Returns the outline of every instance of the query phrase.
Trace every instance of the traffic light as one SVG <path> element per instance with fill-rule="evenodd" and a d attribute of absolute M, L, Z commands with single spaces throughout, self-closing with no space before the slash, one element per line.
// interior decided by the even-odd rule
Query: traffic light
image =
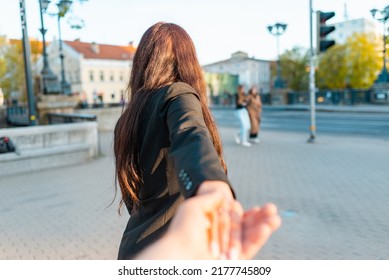
<path fill-rule="evenodd" d="M 335 16 L 335 12 L 325 12 L 317 11 L 317 54 L 324 52 L 329 48 L 335 44 L 335 41 L 326 39 L 327 35 L 334 31 L 336 27 L 326 25 L 326 21 L 330 19 Z"/>

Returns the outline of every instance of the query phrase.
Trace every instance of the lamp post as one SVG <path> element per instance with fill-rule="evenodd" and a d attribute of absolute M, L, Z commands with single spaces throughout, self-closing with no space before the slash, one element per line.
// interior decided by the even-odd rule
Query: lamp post
<path fill-rule="evenodd" d="M 25 0 L 19 0 L 20 12 L 22 28 L 23 53 L 25 73 L 26 84 L 28 101 L 29 114 L 28 115 L 29 125 L 34 127 L 37 123 L 36 116 L 35 100 L 33 92 L 33 86 L 31 70 L 30 49 L 30 43 L 28 39 L 27 26 L 26 17 L 25 4 Z M 0 90 L 1 92 L 1 87 Z"/>
<path fill-rule="evenodd" d="M 43 68 L 41 72 L 42 77 L 43 91 L 44 94 L 52 94 L 59 93 L 60 90 L 58 82 L 57 77 L 52 71 L 49 66 L 46 47 L 45 34 L 47 31 L 44 26 L 43 15 L 44 12 L 46 12 L 47 8 L 50 3 L 50 0 L 39 0 L 40 12 L 41 27 L 40 31 L 42 35 L 43 51 Z"/>
<path fill-rule="evenodd" d="M 66 81 L 65 72 L 64 62 L 63 45 L 61 34 L 61 23 L 60 25 L 61 18 L 65 16 L 70 7 L 72 3 L 72 1 L 68 0 L 62 0 L 58 3 L 57 4 L 58 8 L 58 12 L 57 16 L 58 24 L 59 45 L 59 49 L 61 65 L 61 93 L 67 95 L 71 94 L 71 85 Z"/>
<path fill-rule="evenodd" d="M 277 58 L 278 56 L 277 63 L 277 76 L 275 82 L 275 88 L 283 88 L 283 82 L 281 76 L 280 54 L 279 43 L 279 38 L 285 31 L 287 27 L 287 24 L 279 23 L 278 22 L 273 25 L 266 26 L 269 32 L 269 33 L 275 36 L 276 36 L 277 46 Z"/>
<path fill-rule="evenodd" d="M 370 11 L 373 17 L 374 18 L 383 23 L 383 68 L 376 81 L 376 83 L 388 83 L 389 81 L 389 77 L 386 66 L 386 37 L 387 39 L 386 32 L 386 23 L 389 18 L 389 5 L 382 10 L 373 9 Z"/>

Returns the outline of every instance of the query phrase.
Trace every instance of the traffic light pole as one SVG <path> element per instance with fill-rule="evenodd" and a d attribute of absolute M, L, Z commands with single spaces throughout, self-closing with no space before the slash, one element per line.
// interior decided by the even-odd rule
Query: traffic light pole
<path fill-rule="evenodd" d="M 310 68 L 309 81 L 310 103 L 310 136 L 307 142 L 309 143 L 313 143 L 315 142 L 316 134 L 316 113 L 315 102 L 316 98 L 315 89 L 315 72 L 314 59 L 313 38 L 313 25 L 312 14 L 313 16 L 312 0 L 309 0 L 310 25 Z"/>

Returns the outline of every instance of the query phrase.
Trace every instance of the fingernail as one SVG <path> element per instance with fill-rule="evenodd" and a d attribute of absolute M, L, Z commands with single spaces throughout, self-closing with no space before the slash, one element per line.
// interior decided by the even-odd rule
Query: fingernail
<path fill-rule="evenodd" d="M 239 258 L 239 253 L 237 249 L 236 248 L 232 248 L 229 252 L 230 261 L 231 260 L 238 260 Z"/>
<path fill-rule="evenodd" d="M 213 241 L 212 243 L 211 241 L 211 250 L 213 257 L 217 259 L 218 257 L 219 259 L 220 254 L 220 250 L 219 246 L 217 242 Z"/>

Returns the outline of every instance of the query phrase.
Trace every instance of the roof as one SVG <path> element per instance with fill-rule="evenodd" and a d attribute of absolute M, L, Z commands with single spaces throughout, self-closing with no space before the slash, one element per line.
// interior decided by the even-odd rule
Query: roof
<path fill-rule="evenodd" d="M 67 45 L 71 47 L 77 52 L 81 54 L 88 59 L 97 59 L 118 60 L 132 60 L 136 49 L 132 45 L 122 46 L 112 45 L 93 43 L 82 42 L 78 40 L 73 41 L 64 41 Z"/>
<path fill-rule="evenodd" d="M 205 65 L 202 66 L 204 67 L 208 67 L 218 65 L 220 64 L 233 63 L 237 61 L 246 61 L 265 62 L 272 62 L 272 60 L 270 60 L 258 59 L 253 57 L 249 57 L 246 52 L 241 51 L 237 51 L 231 55 L 231 58 L 224 60 L 212 63 Z"/>

